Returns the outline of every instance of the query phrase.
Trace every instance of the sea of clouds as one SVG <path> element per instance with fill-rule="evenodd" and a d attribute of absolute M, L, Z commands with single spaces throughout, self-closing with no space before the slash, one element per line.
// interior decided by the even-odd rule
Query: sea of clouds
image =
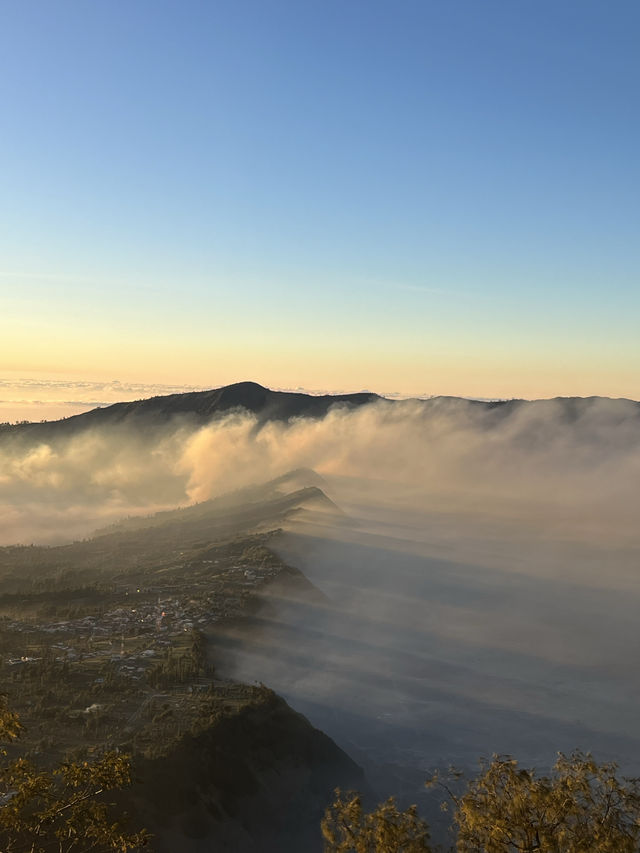
<path fill-rule="evenodd" d="M 313 468 L 320 474 L 366 480 L 381 501 L 402 499 L 410 506 L 439 506 L 507 516 L 525 512 L 530 523 L 561 524 L 583 529 L 585 537 L 617 538 L 635 535 L 638 479 L 640 475 L 640 437 L 638 405 L 628 400 L 579 401 L 568 417 L 566 400 L 522 404 L 504 418 L 499 410 L 461 399 L 444 399 L 427 401 L 384 401 L 355 409 L 335 408 L 322 420 L 302 419 L 258 425 L 255 416 L 237 411 L 200 428 L 176 419 L 163 432 L 149 435 L 128 427 L 86 430 L 65 441 L 24 443 L 7 436 L 0 441 L 0 542 L 44 542 L 87 535 L 95 525 L 119 516 L 201 501 L 252 483 L 262 482 L 299 467 Z"/>

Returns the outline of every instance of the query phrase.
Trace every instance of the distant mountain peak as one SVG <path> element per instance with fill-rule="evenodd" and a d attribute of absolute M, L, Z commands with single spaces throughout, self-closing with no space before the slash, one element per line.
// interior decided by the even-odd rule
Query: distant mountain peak
<path fill-rule="evenodd" d="M 27 445 L 39 442 L 53 443 L 66 440 L 88 429 L 110 429 L 130 428 L 147 437 L 176 420 L 193 427 L 198 427 L 237 412 L 245 412 L 255 418 L 258 428 L 270 421 L 284 422 L 298 418 L 321 419 L 335 406 L 353 409 L 386 399 L 372 392 L 329 395 L 313 395 L 301 392 L 272 390 L 252 381 L 243 381 L 209 390 L 178 393 L 119 403 L 96 409 L 58 421 L 9 425 L 0 428 L 0 442 L 15 441 Z M 424 400 L 425 412 L 465 410 L 477 413 L 490 413 L 494 421 L 506 418 L 523 409 L 544 412 L 553 409 L 560 412 L 566 423 L 572 423 L 589 410 L 605 404 L 618 410 L 621 417 L 640 414 L 640 402 L 596 397 L 584 398 L 561 398 L 531 401 L 520 399 L 484 401 L 448 396 L 438 396 Z"/>
<path fill-rule="evenodd" d="M 7 437 L 30 441 L 47 441 L 64 439 L 89 428 L 94 429 L 144 425 L 145 429 L 165 426 L 173 418 L 185 419 L 196 425 L 201 425 L 236 411 L 245 411 L 255 416 L 260 424 L 270 420 L 286 421 L 298 417 L 321 418 L 335 405 L 353 408 L 382 399 L 378 395 L 368 392 L 334 395 L 311 395 L 299 392 L 274 391 L 252 381 L 244 381 L 209 390 L 179 393 L 159 396 L 128 402 L 122 402 L 96 409 L 58 421 L 22 424 L 5 427 L 0 433 L 0 438 Z"/>

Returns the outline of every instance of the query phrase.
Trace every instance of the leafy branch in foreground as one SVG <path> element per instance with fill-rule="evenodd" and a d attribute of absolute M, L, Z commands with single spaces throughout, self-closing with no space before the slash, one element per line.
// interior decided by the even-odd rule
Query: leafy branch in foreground
<path fill-rule="evenodd" d="M 464 792 L 458 794 L 462 774 L 454 770 L 443 777 L 438 773 L 427 783 L 428 787 L 436 786 L 446 792 L 444 811 L 451 803 L 456 834 L 455 847 L 458 853 L 640 853 L 640 780 L 619 777 L 616 763 L 597 763 L 590 754 L 577 751 L 568 756 L 561 754 L 549 775 L 538 775 L 535 770 L 521 768 L 511 756 L 497 756 L 482 765 L 480 775 L 468 783 Z M 364 813 L 360 796 L 352 792 L 344 795 L 338 790 L 333 804 L 328 807 L 321 825 L 327 853 L 413 853 L 430 850 L 427 824 L 419 818 L 415 805 L 400 813 L 392 797 L 371 813 Z"/>
<path fill-rule="evenodd" d="M 640 780 L 618 777 L 616 763 L 596 763 L 591 755 L 577 751 L 568 756 L 560 753 L 550 775 L 537 775 L 535 770 L 522 769 L 511 756 L 496 756 L 482 767 L 478 778 L 471 781 L 462 795 L 456 796 L 447 783 L 437 775 L 427 784 L 442 786 L 453 803 L 457 853 L 637 853 L 640 849 Z"/>
<path fill-rule="evenodd" d="M 110 751 L 94 762 L 65 762 L 51 771 L 38 769 L 24 758 L 13 759 L 0 769 L 0 849 L 5 853 L 104 853 L 108 851 L 133 851 L 148 845 L 149 837 L 146 831 L 127 833 L 110 815 L 110 805 L 100 798 L 107 792 L 122 789 L 131 783 L 130 757 Z M 3 698 L 0 702 L 0 737 L 6 741 L 15 741 L 23 730 L 18 716 L 9 710 Z M 0 752 L 6 756 L 6 749 Z"/>

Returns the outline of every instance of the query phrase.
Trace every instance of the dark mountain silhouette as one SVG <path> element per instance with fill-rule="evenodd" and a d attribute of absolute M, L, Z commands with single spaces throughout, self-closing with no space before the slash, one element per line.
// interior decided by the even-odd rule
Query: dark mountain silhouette
<path fill-rule="evenodd" d="M 292 418 L 323 418 L 333 406 L 355 408 L 386 399 L 374 393 L 368 392 L 340 395 L 312 395 L 294 392 L 273 391 L 253 382 L 243 382 L 207 391 L 175 394 L 115 404 L 57 421 L 0 426 L 0 443 L 7 440 L 25 445 L 37 442 L 60 442 L 89 429 L 129 429 L 147 437 L 154 431 L 163 429 L 169 422 L 183 422 L 192 426 L 198 426 L 234 412 L 249 412 L 256 416 L 258 427 L 271 420 L 286 421 Z M 574 423 L 591 408 L 606 402 L 610 411 L 619 412 L 620 420 L 640 416 L 640 402 L 598 397 L 555 398 L 530 401 L 521 399 L 485 401 L 439 395 L 425 401 L 427 411 L 458 411 L 475 420 L 480 418 L 484 427 L 488 428 L 525 408 L 544 418 L 548 413 L 568 425 Z"/>
<path fill-rule="evenodd" d="M 253 382 L 242 382 L 208 391 L 173 394 L 129 402 L 118 403 L 57 421 L 4 426 L 0 435 L 36 441 L 49 441 L 70 436 L 87 429 L 122 426 L 143 427 L 162 427 L 170 420 L 181 418 L 195 424 L 202 424 L 235 411 L 245 410 L 256 415 L 260 424 L 273 419 L 283 421 L 297 417 L 323 418 L 332 406 L 356 407 L 381 399 L 377 394 L 367 392 L 343 395 L 324 395 L 318 396 L 301 393 L 274 391 Z"/>

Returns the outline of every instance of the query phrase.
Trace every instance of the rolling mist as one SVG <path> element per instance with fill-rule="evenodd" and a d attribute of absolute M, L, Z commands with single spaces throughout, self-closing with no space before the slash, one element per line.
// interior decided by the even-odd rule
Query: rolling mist
<path fill-rule="evenodd" d="M 405 511 L 434 509 L 470 513 L 475 517 L 520 520 L 527 527 L 579 530 L 589 541 L 624 543 L 629 536 L 634 541 L 638 511 L 635 499 L 640 471 L 640 406 L 633 401 L 595 398 L 485 404 L 454 398 L 440 398 L 424 401 L 379 401 L 354 409 L 336 406 L 322 419 L 260 420 L 257 415 L 237 410 L 201 427 L 178 415 L 160 429 L 143 425 L 91 426 L 62 439 L 27 441 L 3 435 L 0 447 L 0 543 L 59 541 L 85 535 L 106 520 L 204 500 L 306 466 L 325 476 L 348 478 L 353 488 L 360 479 L 375 502 Z"/>

